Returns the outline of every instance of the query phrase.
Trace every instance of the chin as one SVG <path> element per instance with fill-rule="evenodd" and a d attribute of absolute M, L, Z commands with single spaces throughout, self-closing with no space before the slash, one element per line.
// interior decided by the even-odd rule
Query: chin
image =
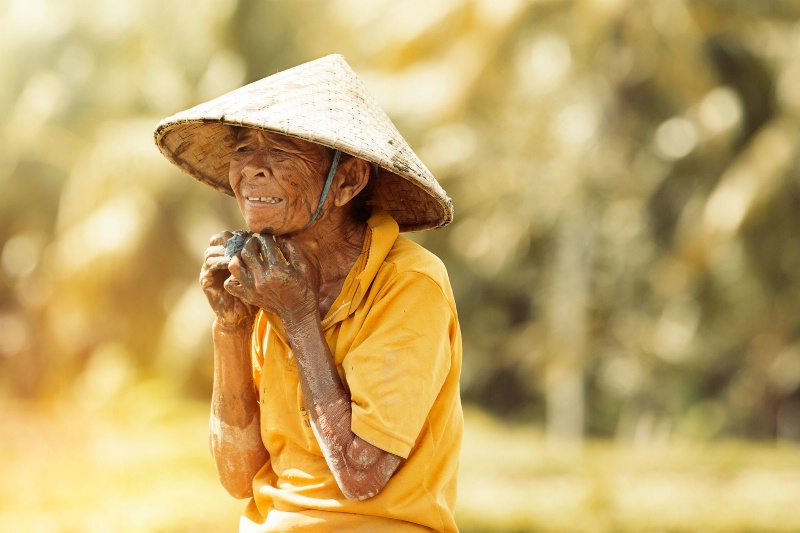
<path fill-rule="evenodd" d="M 263 233 L 270 232 L 275 228 L 275 224 L 272 221 L 263 219 L 262 217 L 250 217 L 244 216 L 244 221 L 248 229 L 253 232 L 258 233 Z"/>
<path fill-rule="evenodd" d="M 256 224 L 247 223 L 248 230 L 254 233 L 268 234 L 272 235 L 275 234 L 275 228 L 272 226 L 263 224 L 255 223 Z"/>

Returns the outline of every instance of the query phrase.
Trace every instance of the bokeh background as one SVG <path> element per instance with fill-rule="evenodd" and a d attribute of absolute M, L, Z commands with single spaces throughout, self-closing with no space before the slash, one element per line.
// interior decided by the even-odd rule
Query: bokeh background
<path fill-rule="evenodd" d="M 343 54 L 454 200 L 456 221 L 444 229 L 412 236 L 444 259 L 455 291 L 464 339 L 462 390 L 467 420 L 458 516 L 462 531 L 733 532 L 800 531 L 800 4 L 795 0 L 263 0 L 0 0 L 0 530 L 11 532 L 235 531 L 241 503 L 219 488 L 204 436 L 211 382 L 210 314 L 196 279 L 209 235 L 242 226 L 234 202 L 191 180 L 161 157 L 151 138 L 159 119 L 272 73 L 335 51 Z"/>

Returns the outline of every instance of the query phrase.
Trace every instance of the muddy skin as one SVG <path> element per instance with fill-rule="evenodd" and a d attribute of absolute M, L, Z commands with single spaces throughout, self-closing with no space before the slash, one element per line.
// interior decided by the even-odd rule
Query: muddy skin
<path fill-rule="evenodd" d="M 298 231 L 304 228 L 312 218 L 322 193 L 326 175 L 332 161 L 332 155 L 329 150 L 319 145 L 284 136 L 241 127 L 236 135 L 229 171 L 229 180 L 240 209 L 250 230 L 257 231 L 268 226 L 274 229 L 272 233 L 278 235 Z"/>
<path fill-rule="evenodd" d="M 346 498 L 359 500 L 371 497 L 383 489 L 402 459 L 365 442 L 351 431 L 351 399 L 340 379 L 320 323 L 341 291 L 345 279 L 361 253 L 367 227 L 350 202 L 367 186 L 371 169 L 368 163 L 356 158 L 344 159 L 339 165 L 320 216 L 308 227 L 318 204 L 332 157 L 331 151 L 319 145 L 258 130 L 238 129 L 229 171 L 230 184 L 250 232 L 269 227 L 271 235 L 256 233 L 246 239 L 241 250 L 230 258 L 221 258 L 233 233 L 223 232 L 208 250 L 204 273 L 219 269 L 223 259 L 230 275 L 222 285 L 230 298 L 217 298 L 218 278 L 203 283 L 218 322 L 241 337 L 237 341 L 215 331 L 215 370 L 225 374 L 226 363 L 237 365 L 248 356 L 249 331 L 229 325 L 245 323 L 257 308 L 274 313 L 282 322 L 297 363 L 302 393 L 313 431 L 336 482 Z M 244 406 L 235 400 L 252 386 L 251 376 L 215 382 L 215 409 L 221 421 L 246 419 L 258 405 L 258 398 Z M 221 474 L 237 480 L 250 474 L 251 464 L 240 459 L 259 455 L 229 447 L 214 453 Z M 265 452 L 252 436 L 252 427 L 232 428 L 230 422 L 216 424 L 212 419 L 211 437 L 223 445 L 234 440 Z M 240 458 L 228 459 L 226 453 L 240 454 Z M 246 438 L 237 433 L 246 430 Z M 227 464 L 236 467 L 230 473 Z"/>
<path fill-rule="evenodd" d="M 260 436 L 260 423 L 257 416 L 253 416 L 248 425 L 244 427 L 229 424 L 219 419 L 213 411 L 209 419 L 209 444 L 213 455 L 218 450 L 237 450 L 238 453 L 230 453 L 218 454 L 225 458 L 222 463 L 218 464 L 220 471 L 220 477 L 243 476 L 242 472 L 248 472 L 251 460 L 248 456 L 249 450 L 263 447 Z M 238 484 L 244 484 L 250 481 L 244 477 Z"/>

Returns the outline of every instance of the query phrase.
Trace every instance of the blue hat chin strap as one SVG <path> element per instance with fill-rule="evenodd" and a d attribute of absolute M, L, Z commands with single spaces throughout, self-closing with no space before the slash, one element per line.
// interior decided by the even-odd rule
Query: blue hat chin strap
<path fill-rule="evenodd" d="M 324 204 L 328 194 L 340 160 L 341 154 L 340 150 L 335 150 L 332 163 L 329 171 L 327 177 L 321 196 L 317 209 L 310 221 L 306 225 L 304 229 L 312 225 L 317 219 L 321 213 Z"/>

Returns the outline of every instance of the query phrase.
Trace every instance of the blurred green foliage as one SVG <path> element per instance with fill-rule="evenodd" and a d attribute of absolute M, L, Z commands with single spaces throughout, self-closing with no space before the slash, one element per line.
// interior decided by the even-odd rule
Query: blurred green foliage
<path fill-rule="evenodd" d="M 578 440 L 585 435 L 615 436 L 632 443 L 724 435 L 800 440 L 800 163 L 800 8 L 792 1 L 726 0 L 408 0 L 260 1 L 251 0 L 0 0 L 0 329 L 0 388 L 3 396 L 36 399 L 69 398 L 89 406 L 101 405 L 135 382 L 154 376 L 168 379 L 185 394 L 206 397 L 210 389 L 210 315 L 196 280 L 208 236 L 241 223 L 233 201 L 201 186 L 166 163 L 152 143 L 152 129 L 161 118 L 256 79 L 328 53 L 343 53 L 452 197 L 457 217 L 449 228 L 413 236 L 445 260 L 455 290 L 464 336 L 463 397 L 504 417 L 543 424 L 549 438 Z"/>

